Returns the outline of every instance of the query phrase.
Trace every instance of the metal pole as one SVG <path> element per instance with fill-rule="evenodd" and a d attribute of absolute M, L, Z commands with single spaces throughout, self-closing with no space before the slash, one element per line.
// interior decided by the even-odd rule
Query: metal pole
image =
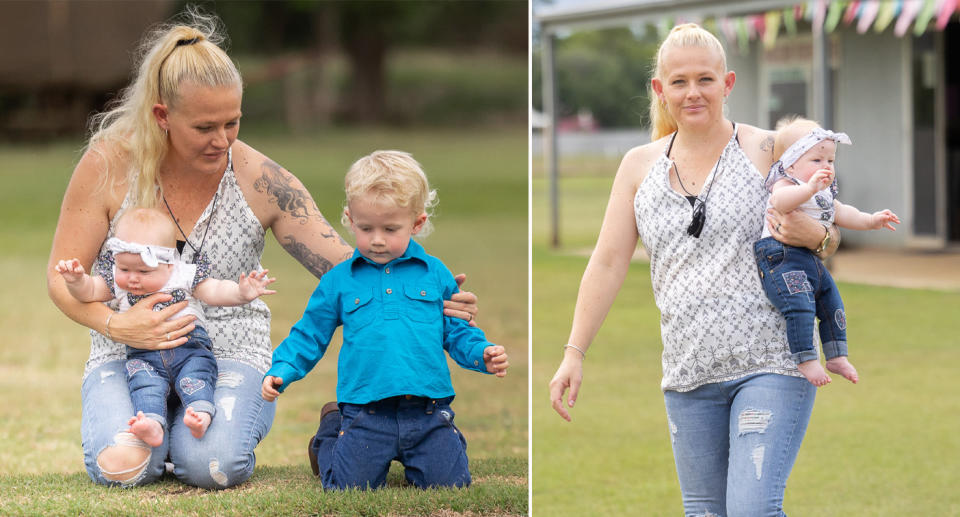
<path fill-rule="evenodd" d="M 544 130 L 544 149 L 545 169 L 549 179 L 550 213 L 551 220 L 550 225 L 550 243 L 553 248 L 558 248 L 560 244 L 559 213 L 559 180 L 557 154 L 556 109 L 556 85 L 554 52 L 555 46 L 555 36 L 549 29 L 544 28 L 541 39 L 543 47 L 542 56 L 542 86 L 543 106 L 546 123 Z"/>

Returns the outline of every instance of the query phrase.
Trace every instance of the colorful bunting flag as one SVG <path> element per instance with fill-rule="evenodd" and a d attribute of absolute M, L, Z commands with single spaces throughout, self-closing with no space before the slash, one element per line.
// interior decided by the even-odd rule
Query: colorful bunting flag
<path fill-rule="evenodd" d="M 826 14 L 826 0 L 813 0 L 811 9 L 813 12 L 812 26 L 814 35 L 818 36 L 822 34 L 825 16 Z"/>
<path fill-rule="evenodd" d="M 944 0 L 937 15 L 936 28 L 941 31 L 944 30 L 957 6 L 957 0 Z"/>
<path fill-rule="evenodd" d="M 783 11 L 783 22 L 788 34 L 792 37 L 797 34 L 796 19 L 796 8 L 788 8 Z"/>
<path fill-rule="evenodd" d="M 749 31 L 745 18 L 746 17 L 738 17 L 735 23 L 737 35 L 738 46 L 741 54 L 745 55 L 749 53 L 749 40 L 750 42 Z"/>
<path fill-rule="evenodd" d="M 935 12 L 936 4 L 936 0 L 925 0 L 922 8 L 917 16 L 914 26 L 914 35 L 921 36 L 926 31 L 927 27 Z"/>
<path fill-rule="evenodd" d="M 853 0 L 848 5 L 843 17 L 843 23 L 848 26 L 855 20 L 862 7 L 863 3 L 859 0 Z"/>
<path fill-rule="evenodd" d="M 895 17 L 900 7 L 897 1 L 888 0 L 880 2 L 880 9 L 877 15 L 874 27 L 875 32 L 882 33 Z"/>
<path fill-rule="evenodd" d="M 905 0 L 903 4 L 903 8 L 894 28 L 894 34 L 899 37 L 902 37 L 907 31 L 909 27 L 919 12 L 923 5 L 923 0 Z"/>
<path fill-rule="evenodd" d="M 857 26 L 857 32 L 863 34 L 867 32 L 875 19 L 880 9 L 880 0 L 866 0 L 863 4 L 863 6 Z"/>
<path fill-rule="evenodd" d="M 765 23 L 766 31 L 763 40 L 764 48 L 771 49 L 775 47 L 780 25 L 781 11 L 776 10 L 765 13 Z"/>
<path fill-rule="evenodd" d="M 833 32 L 839 22 L 843 12 L 844 2 L 838 1 L 832 1 L 830 4 L 824 25 L 825 30 L 829 33 Z"/>

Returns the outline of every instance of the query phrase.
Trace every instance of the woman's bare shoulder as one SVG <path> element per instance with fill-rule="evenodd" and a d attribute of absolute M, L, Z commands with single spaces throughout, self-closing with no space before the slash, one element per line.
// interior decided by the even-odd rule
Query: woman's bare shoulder
<path fill-rule="evenodd" d="M 635 186 L 639 186 L 651 168 L 662 155 L 670 137 L 669 135 L 658 140 L 642 145 L 634 147 L 627 152 L 621 162 L 618 172 L 618 177 L 622 177 L 629 180 Z"/>

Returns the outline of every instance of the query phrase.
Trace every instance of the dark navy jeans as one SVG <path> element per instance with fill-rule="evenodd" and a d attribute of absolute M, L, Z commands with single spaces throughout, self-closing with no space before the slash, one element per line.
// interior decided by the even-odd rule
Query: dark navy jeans
<path fill-rule="evenodd" d="M 144 350 L 127 347 L 127 379 L 134 412 L 142 411 L 145 415 L 158 421 L 167 429 L 167 402 L 172 384 L 184 407 L 191 407 L 198 412 L 207 412 L 212 416 L 216 413 L 213 400 L 218 371 L 217 364 L 212 352 L 212 343 L 205 329 L 198 326 L 188 336 L 188 342 L 170 350 Z"/>
<path fill-rule="evenodd" d="M 815 318 L 820 318 L 819 333 L 826 359 L 847 355 L 846 321 L 842 300 L 835 283 L 824 265 L 810 250 L 783 244 L 771 237 L 756 241 L 754 249 L 762 284 L 769 299 L 784 316 L 786 320 L 788 342 L 793 359 L 797 364 L 818 358 L 813 339 Z"/>
<path fill-rule="evenodd" d="M 454 413 L 450 407 L 453 397 L 436 400 L 413 396 L 397 396 L 362 405 L 340 403 L 339 419 L 335 412 L 322 419 L 316 435 L 309 446 L 316 455 L 322 484 L 325 489 L 376 488 L 384 486 L 391 461 L 396 460 L 404 465 L 406 481 L 419 488 L 438 487 L 466 487 L 471 483 L 466 452 L 466 440 L 454 424 Z"/>

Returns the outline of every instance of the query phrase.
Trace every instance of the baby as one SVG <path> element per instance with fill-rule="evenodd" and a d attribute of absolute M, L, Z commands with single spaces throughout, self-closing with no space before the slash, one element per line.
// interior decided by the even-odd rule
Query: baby
<path fill-rule="evenodd" d="M 213 398 L 218 366 L 212 352 L 212 343 L 204 327 L 203 310 L 198 301 L 217 306 L 245 305 L 259 296 L 276 293 L 265 288 L 276 280 L 267 277 L 268 269 L 241 276 L 238 282 L 208 278 L 210 264 L 201 256 L 194 265 L 183 262 L 176 250 L 176 226 L 166 213 L 156 209 L 139 208 L 126 211 L 117 222 L 116 236 L 107 241 L 108 252 L 98 259 L 99 276 L 88 276 L 77 258 L 59 261 L 55 269 L 63 276 L 70 293 L 81 302 L 117 300 L 120 312 L 125 312 L 140 300 L 158 292 L 172 294 L 173 300 L 154 305 L 154 311 L 186 299 L 189 305 L 171 318 L 193 314 L 197 319 L 186 343 L 169 350 L 146 350 L 127 347 L 127 378 L 135 414 L 128 422 L 130 432 L 151 447 L 162 445 L 167 425 L 167 399 L 172 384 L 185 408 L 184 423 L 198 439 L 203 437 L 215 413 Z"/>
<path fill-rule="evenodd" d="M 783 244 L 773 238 L 765 224 L 760 240 L 755 243 L 755 253 L 762 283 L 769 299 L 785 317 L 790 350 L 799 370 L 809 382 L 819 387 L 831 382 L 819 360 L 813 342 L 815 317 L 820 319 L 819 332 L 826 361 L 826 369 L 856 383 L 859 378 L 856 370 L 847 358 L 846 321 L 842 301 L 831 275 L 811 250 Z M 837 143 L 852 144 L 846 134 L 824 130 L 815 122 L 801 118 L 779 122 L 774 147 L 775 163 L 768 174 L 766 185 L 771 192 L 768 205 L 784 213 L 798 208 L 817 219 L 826 227 L 834 223 L 840 227 L 858 230 L 895 229 L 891 223 L 900 223 L 899 218 L 888 209 L 869 214 L 837 201 L 834 165 Z"/>

